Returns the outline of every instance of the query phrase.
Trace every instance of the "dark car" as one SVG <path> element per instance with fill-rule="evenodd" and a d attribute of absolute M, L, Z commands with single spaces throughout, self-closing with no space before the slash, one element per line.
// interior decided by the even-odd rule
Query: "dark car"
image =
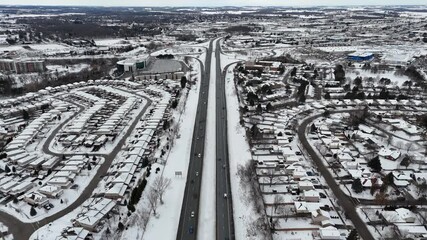
<path fill-rule="evenodd" d="M 192 226 L 190 226 L 189 231 L 190 234 L 193 234 L 194 230 Z"/>

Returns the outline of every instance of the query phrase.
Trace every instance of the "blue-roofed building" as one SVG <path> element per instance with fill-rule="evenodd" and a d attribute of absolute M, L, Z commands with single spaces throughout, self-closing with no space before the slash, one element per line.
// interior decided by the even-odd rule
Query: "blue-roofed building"
<path fill-rule="evenodd" d="M 374 57 L 373 53 L 363 52 L 355 52 L 353 53 L 348 55 L 348 57 L 347 57 L 349 61 L 354 61 L 358 62 L 365 61 L 371 61 Z"/>

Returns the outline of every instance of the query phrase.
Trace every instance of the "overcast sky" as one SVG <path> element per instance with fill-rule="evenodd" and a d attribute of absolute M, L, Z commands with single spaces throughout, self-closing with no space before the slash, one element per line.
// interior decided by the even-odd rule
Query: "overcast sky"
<path fill-rule="evenodd" d="M 123 0 L 48 0 L 0 0 L 1 5 L 17 4 L 22 5 L 70 5 L 87 6 L 85 5 L 94 6 L 298 6 L 317 5 L 315 6 L 324 5 L 404 5 L 422 5 L 422 4 L 426 5 L 426 0 L 355 0 L 279 0 Z"/>

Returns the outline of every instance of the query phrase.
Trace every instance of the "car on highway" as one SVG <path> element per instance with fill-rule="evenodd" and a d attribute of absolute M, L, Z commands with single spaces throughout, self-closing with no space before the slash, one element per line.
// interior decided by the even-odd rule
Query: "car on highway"
<path fill-rule="evenodd" d="M 194 230 L 193 226 L 190 226 L 189 231 L 190 235 L 191 234 L 195 231 Z"/>
<path fill-rule="evenodd" d="M 196 172 L 195 175 L 198 176 L 199 176 L 199 172 Z"/>
<path fill-rule="evenodd" d="M 194 218 L 195 214 L 195 213 L 196 212 L 192 211 L 190 216 L 192 217 L 190 218 Z"/>
<path fill-rule="evenodd" d="M 202 156 L 200 152 L 198 155 L 199 158 Z"/>
<path fill-rule="evenodd" d="M 224 193 L 224 196 L 223 194 L 224 198 L 227 198 L 227 193 Z"/>

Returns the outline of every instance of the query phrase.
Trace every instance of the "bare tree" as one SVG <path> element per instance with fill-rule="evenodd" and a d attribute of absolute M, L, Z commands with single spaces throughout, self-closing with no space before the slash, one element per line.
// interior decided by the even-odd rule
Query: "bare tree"
<path fill-rule="evenodd" d="M 156 210 L 158 206 L 159 195 L 155 189 L 151 188 L 149 192 L 148 193 L 148 200 L 150 208 L 153 212 L 154 215 L 156 215 Z"/>
<path fill-rule="evenodd" d="M 272 183 L 273 185 L 273 180 L 275 176 L 274 173 L 274 171 L 275 173 L 274 168 L 269 168 L 266 174 L 267 174 L 267 176 L 269 179 L 269 185 L 271 188 Z"/>
<path fill-rule="evenodd" d="M 407 142 L 405 145 L 407 153 L 408 152 L 414 150 L 415 147 L 414 146 L 413 142 Z"/>
<path fill-rule="evenodd" d="M 164 176 L 157 176 L 153 183 L 153 187 L 154 191 L 156 191 L 159 197 L 160 203 L 163 204 L 163 198 L 162 200 L 163 195 L 166 190 L 170 185 L 171 181 L 171 179 L 163 177 Z"/>
<path fill-rule="evenodd" d="M 280 205 L 281 204 L 285 201 L 284 200 L 283 196 L 279 195 L 281 194 L 276 194 L 274 198 L 274 204 L 273 202 L 274 209 L 274 213 L 276 213 L 278 208 Z"/>

